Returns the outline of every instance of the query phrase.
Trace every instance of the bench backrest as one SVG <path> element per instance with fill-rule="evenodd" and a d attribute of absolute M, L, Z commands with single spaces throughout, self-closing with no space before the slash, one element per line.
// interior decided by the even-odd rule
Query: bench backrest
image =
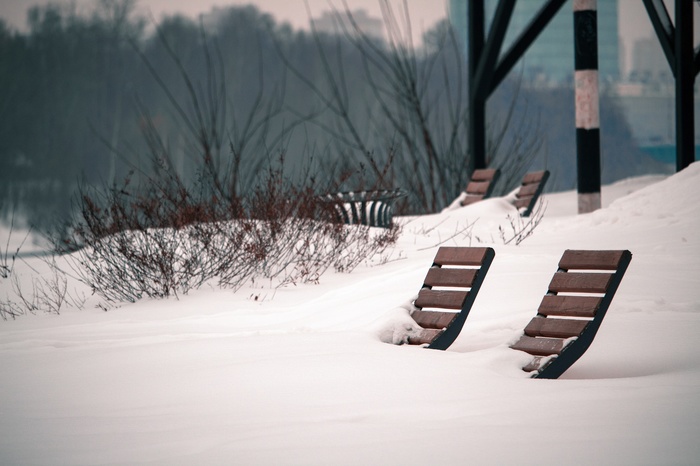
<path fill-rule="evenodd" d="M 478 169 L 473 172 L 471 179 L 465 190 L 467 196 L 461 201 L 461 205 L 465 206 L 489 197 L 492 192 L 496 182 L 500 176 L 500 169 Z"/>
<path fill-rule="evenodd" d="M 519 210 L 524 208 L 521 214 L 524 217 L 528 217 L 531 213 L 535 206 L 537 201 L 540 196 L 549 177 L 549 171 L 545 170 L 544 171 L 530 172 L 524 176 L 520 187 L 516 194 L 515 207 Z"/>
<path fill-rule="evenodd" d="M 429 348 L 444 350 L 452 344 L 459 334 L 462 328 L 489 267 L 495 256 L 495 250 L 487 247 L 440 247 L 428 272 L 418 296 L 414 303 L 416 309 L 412 314 L 413 319 L 424 329 L 420 335 L 409 339 L 409 344 L 428 344 Z"/>
<path fill-rule="evenodd" d="M 529 353 L 534 359 L 522 369 L 538 378 L 557 378 L 585 353 L 592 342 L 626 270 L 631 260 L 632 254 L 626 250 L 604 251 L 566 250 L 559 263 L 559 268 L 551 280 L 548 290 L 539 307 L 537 314 L 526 327 L 522 336 L 511 348 Z"/>

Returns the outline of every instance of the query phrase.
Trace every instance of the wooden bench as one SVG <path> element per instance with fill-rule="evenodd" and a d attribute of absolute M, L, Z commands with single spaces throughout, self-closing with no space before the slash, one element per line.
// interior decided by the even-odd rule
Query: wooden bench
<path fill-rule="evenodd" d="M 557 378 L 582 356 L 591 344 L 630 262 L 632 255 L 628 250 L 602 251 L 566 250 L 559 263 L 559 268 L 551 280 L 548 290 L 539 307 L 537 314 L 526 327 L 522 336 L 511 348 L 526 352 L 533 356 L 533 360 L 522 369 L 527 372 L 532 372 L 534 378 Z"/>
<path fill-rule="evenodd" d="M 445 350 L 452 344 L 459 334 L 466 320 L 486 274 L 495 256 L 495 251 L 490 247 L 440 247 L 428 272 L 418 296 L 414 303 L 415 309 L 411 315 L 418 325 L 423 328 L 419 335 L 409 338 L 408 344 L 427 344 L 428 348 Z"/>
<path fill-rule="evenodd" d="M 524 209 L 521 213 L 521 216 L 528 217 L 532 212 L 538 200 L 549 177 L 549 170 L 540 171 L 527 173 L 523 178 L 522 183 L 516 194 L 516 198 L 514 202 L 515 207 L 519 210 Z"/>
<path fill-rule="evenodd" d="M 500 175 L 500 169 L 478 169 L 473 172 L 471 179 L 465 190 L 466 196 L 460 203 L 463 207 L 487 198 L 490 196 L 497 181 Z"/>

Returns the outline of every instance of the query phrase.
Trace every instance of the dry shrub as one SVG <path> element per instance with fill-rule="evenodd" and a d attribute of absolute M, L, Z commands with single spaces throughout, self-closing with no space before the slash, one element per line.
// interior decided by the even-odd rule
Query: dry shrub
<path fill-rule="evenodd" d="M 268 279 L 273 287 L 317 281 L 328 268 L 347 273 L 393 244 L 398 236 L 398 227 L 380 230 L 361 225 L 338 224 L 327 209 L 332 208 L 315 196 L 313 186 L 296 187 L 285 182 L 281 172 L 270 170 L 264 181 L 245 199 L 224 199 L 199 185 L 187 190 L 180 182 L 152 183 L 147 191 L 135 195 L 127 178 L 122 187 L 102 191 L 82 189 L 79 204 L 80 215 L 71 227 L 74 236 L 61 246 L 77 251 L 71 256 L 76 273 L 94 292 L 110 302 L 132 302 L 144 297 L 160 298 L 180 295 L 213 281 L 219 286 L 237 289 L 252 280 Z"/>

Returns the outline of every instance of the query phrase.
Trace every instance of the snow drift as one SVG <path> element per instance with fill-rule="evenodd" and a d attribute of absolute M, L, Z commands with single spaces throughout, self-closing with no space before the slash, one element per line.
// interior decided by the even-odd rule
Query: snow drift
<path fill-rule="evenodd" d="M 700 162 L 673 176 L 636 178 L 603 187 L 603 210 L 577 216 L 574 191 L 545 195 L 546 214 L 532 236 L 519 246 L 503 245 L 497 233 L 499 226 L 507 230 L 515 210 L 502 198 L 489 199 L 467 207 L 426 216 L 394 219 L 403 224 L 403 234 L 391 253 L 348 274 L 326 273 L 318 284 L 272 289 L 263 284 L 232 291 L 204 288 L 176 300 L 145 300 L 105 312 L 98 309 L 68 310 L 59 316 L 39 313 L 0 323 L 0 464 L 213 464 L 296 465 L 363 464 L 693 464 L 700 456 L 700 361 L 696 338 L 700 331 L 700 202 Z M 634 257 L 595 340 L 587 353 L 558 380 L 530 380 L 519 368 L 524 356 L 508 347 L 533 315 L 564 249 L 631 249 Z M 497 254 L 460 336 L 447 352 L 382 343 L 407 321 L 406 304 L 417 291 L 439 245 L 492 245 Z M 24 278 L 41 270 L 41 260 L 28 258 L 16 264 L 14 273 Z M 1 280 L 0 300 L 12 292 L 9 280 Z"/>

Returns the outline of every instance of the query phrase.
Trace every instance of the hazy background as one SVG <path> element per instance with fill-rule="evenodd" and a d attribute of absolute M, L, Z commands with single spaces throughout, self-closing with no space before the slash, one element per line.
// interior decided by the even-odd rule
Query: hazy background
<path fill-rule="evenodd" d="M 164 15 L 180 13 L 193 18 L 216 7 L 235 5 L 254 4 L 261 10 L 272 14 L 278 22 L 287 22 L 297 29 L 309 29 L 309 10 L 313 18 L 317 17 L 332 6 L 343 9 L 342 1 L 332 0 L 201 0 L 197 1 L 183 0 L 140 0 L 138 8 L 143 12 L 149 12 L 157 21 Z M 652 36 L 653 30 L 641 0 L 619 0 L 619 30 L 625 53 L 625 66 L 622 73 L 629 69 L 633 44 L 635 40 Z M 429 29 L 439 20 L 446 17 L 447 3 L 439 0 L 409 0 L 407 3 L 414 30 L 413 37 L 416 43 L 420 42 L 423 32 Z M 28 8 L 34 5 L 71 3 L 70 0 L 41 1 L 33 0 L 0 0 L 0 17 L 4 18 L 9 24 L 21 30 L 26 30 L 26 13 Z M 378 0 L 347 0 L 347 4 L 351 10 L 366 9 L 370 16 L 381 17 L 381 11 Z M 697 37 L 700 28 L 697 23 L 700 18 L 696 15 L 695 32 Z M 91 0 L 76 0 L 76 5 L 88 4 Z M 673 1 L 666 1 L 668 10 L 673 12 Z M 399 5 L 404 3 L 394 0 L 391 5 Z M 567 4 L 563 8 L 571 7 Z"/>
<path fill-rule="evenodd" d="M 140 0 L 124 15 L 110 7 L 121 2 L 0 0 L 0 15 L 6 26 L 0 30 L 0 221 L 11 209 L 20 208 L 31 223 L 46 223 L 69 212 L 77 190 L 88 185 L 115 186 L 135 171 L 146 175 L 166 171 L 194 184 L 206 169 L 238 195 L 246 190 L 265 166 L 284 154 L 289 177 L 324 177 L 347 190 L 400 187 L 414 193 L 432 184 L 435 190 L 408 197 L 408 213 L 432 212 L 453 200 L 467 181 L 466 62 L 460 41 L 439 43 L 446 30 L 446 3 L 429 0 L 408 0 L 413 43 L 421 48 L 413 61 L 423 116 L 409 111 L 383 57 L 366 66 L 367 51 L 358 50 L 349 39 L 327 34 L 315 37 L 309 32 L 309 17 L 316 19 L 333 7 L 345 8 L 338 0 L 228 0 L 189 1 Z M 492 136 L 490 165 L 512 169 L 496 194 L 510 190 L 525 170 L 546 168 L 553 172 L 547 190 L 571 189 L 577 185 L 573 87 L 568 83 L 542 85 L 514 72 L 489 100 L 487 126 Z M 613 85 L 602 90 L 601 109 L 602 182 L 670 169 L 640 148 L 640 134 L 663 133 L 657 144 L 669 154 L 673 143 L 672 81 L 633 83 L 628 101 L 621 99 Z M 620 75 L 626 76 L 634 41 L 654 34 L 641 0 L 620 0 L 618 14 L 622 53 L 626 59 Z M 210 166 L 193 120 L 198 105 L 202 107 L 213 148 L 214 164 Z M 347 0 L 350 11 L 365 10 L 370 18 L 383 18 L 379 0 Z M 208 62 L 207 44 L 221 48 L 221 59 Z M 183 74 L 193 83 L 200 102 L 194 102 Z M 405 2 L 390 1 L 397 16 Z M 425 144 L 424 128 L 429 131 L 434 149 Z M 641 123 L 629 123 L 635 114 L 646 117 Z M 204 17 L 205 37 L 199 29 L 199 15 Z M 154 35 L 154 23 L 158 25 L 162 37 Z"/>

